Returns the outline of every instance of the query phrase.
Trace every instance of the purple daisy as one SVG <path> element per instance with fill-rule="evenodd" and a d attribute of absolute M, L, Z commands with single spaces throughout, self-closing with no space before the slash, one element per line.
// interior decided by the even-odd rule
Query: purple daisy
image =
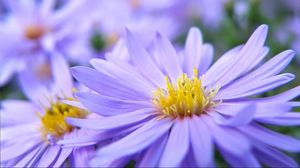
<path fill-rule="evenodd" d="M 89 42 L 87 39 L 90 35 L 88 30 L 90 23 L 81 21 L 83 17 L 79 17 L 84 8 L 83 1 L 71 1 L 57 7 L 58 2 L 55 0 L 45 0 L 41 1 L 29 0 L 18 0 L 14 1 L 6 0 L 2 2 L 8 10 L 1 18 L 0 23 L 0 48 L 1 52 L 0 57 L 0 86 L 6 84 L 10 79 L 14 73 L 19 72 L 25 69 L 30 69 L 31 71 L 39 74 L 49 70 L 44 67 L 49 67 L 49 57 L 46 53 L 50 52 L 57 51 L 71 61 L 83 63 L 90 59 L 89 46 Z"/>
<path fill-rule="evenodd" d="M 31 101 L 19 100 L 5 100 L 1 101 L 1 108 L 0 112 L 1 118 L 1 167 L 60 167 L 68 158 L 73 166 L 79 166 L 83 167 L 87 166 L 88 161 L 95 151 L 94 146 L 81 147 L 74 145 L 68 148 L 63 148 L 57 141 L 65 138 L 74 139 L 79 136 L 84 136 L 93 134 L 96 132 L 82 129 L 78 129 L 68 124 L 64 120 L 65 117 L 71 117 L 84 118 L 89 116 L 87 111 L 71 105 L 67 104 L 70 100 L 74 100 L 73 93 L 74 88 L 68 66 L 62 57 L 54 58 L 53 66 L 55 65 L 53 77 L 56 82 L 50 88 L 46 88 L 45 85 L 39 83 L 33 75 L 25 73 L 22 77 L 27 79 L 27 83 L 23 83 L 22 87 L 25 93 Z"/>
<path fill-rule="evenodd" d="M 257 98 L 252 97 L 280 86 L 294 79 L 294 75 L 289 73 L 277 74 L 285 68 L 294 56 L 294 52 L 290 50 L 285 51 L 275 56 L 263 65 L 260 64 L 267 54 L 268 50 L 264 45 L 268 29 L 265 24 L 256 29 L 246 44 L 234 48 L 226 53 L 210 67 L 213 54 L 212 47 L 208 44 L 203 44 L 201 32 L 195 28 L 190 29 L 184 50 L 179 55 L 165 36 L 158 34 L 155 43 L 155 53 L 153 57 L 141 44 L 131 32 L 127 31 L 126 44 L 130 58 L 130 63 L 113 59 L 108 56 L 108 60 L 93 59 L 91 63 L 95 69 L 84 67 L 77 67 L 73 68 L 73 74 L 78 80 L 97 93 L 78 93 L 78 98 L 82 104 L 90 110 L 106 117 L 99 119 L 87 119 L 65 118 L 69 124 L 85 128 L 108 131 L 113 135 L 123 133 L 119 140 L 98 150 L 95 158 L 90 161 L 91 166 L 123 166 L 131 160 L 136 160 L 137 167 L 162 167 L 201 166 L 208 167 L 215 166 L 214 159 L 214 149 L 218 150 L 229 165 L 236 167 L 259 167 L 263 164 L 268 166 L 297 167 L 297 163 L 281 151 L 300 152 L 300 140 L 275 132 L 263 126 L 265 124 L 289 126 L 300 125 L 300 113 L 292 112 L 292 108 L 300 104 L 291 100 L 300 94 L 300 86 L 271 97 Z"/>

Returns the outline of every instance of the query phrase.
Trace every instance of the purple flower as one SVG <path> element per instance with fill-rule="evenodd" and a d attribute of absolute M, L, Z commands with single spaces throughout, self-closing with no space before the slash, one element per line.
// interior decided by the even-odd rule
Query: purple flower
<path fill-rule="evenodd" d="M 172 9 L 180 1 L 174 0 L 130 0 L 126 1 L 118 0 L 111 0 L 109 1 L 101 0 L 96 2 L 92 1 L 88 2 L 90 7 L 91 13 L 89 19 L 91 19 L 95 26 L 95 30 L 99 32 L 103 37 L 106 48 L 109 48 L 118 41 L 119 38 L 125 34 L 125 27 L 129 27 L 132 31 L 133 30 L 141 36 L 141 41 L 147 46 L 155 36 L 156 31 L 164 32 L 168 37 L 173 38 L 178 36 L 180 32 L 178 32 L 180 25 L 181 25 L 173 15 L 171 15 Z M 121 12 L 115 12 L 117 11 L 123 11 Z"/>
<path fill-rule="evenodd" d="M 53 65 L 55 65 L 53 77 L 54 75 L 55 84 L 47 87 L 36 80 L 36 78 L 29 73 L 25 73 L 22 77 L 27 79 L 27 82 L 22 83 L 22 87 L 25 93 L 31 101 L 19 100 L 5 100 L 1 101 L 1 108 L 0 112 L 1 118 L 1 167 L 59 167 L 68 159 L 70 159 L 72 166 L 87 166 L 88 161 L 95 151 L 94 146 L 81 147 L 80 145 L 73 144 L 72 146 L 64 148 L 56 142 L 63 139 L 76 139 L 77 137 L 91 135 L 95 134 L 96 132 L 83 129 L 78 129 L 68 124 L 64 120 L 65 117 L 73 117 L 82 118 L 89 117 L 87 111 L 71 105 L 81 106 L 69 101 L 74 99 L 72 91 L 74 89 L 71 76 L 69 72 L 69 68 L 63 58 L 59 57 L 54 59 Z"/>
<path fill-rule="evenodd" d="M 86 62 L 89 58 L 89 41 L 85 39 L 89 38 L 89 32 L 88 30 L 90 23 L 82 21 L 83 17 L 79 17 L 80 14 L 84 9 L 82 1 L 72 1 L 72 3 L 65 3 L 57 7 L 57 1 L 53 0 L 45 0 L 41 1 L 29 0 L 23 0 L 13 1 L 7 0 L 3 3 L 8 10 L 5 15 L 0 19 L 0 52 L 1 50 L 0 59 L 0 86 L 1 86 L 8 82 L 15 72 L 19 72 L 25 69 L 27 69 L 39 74 L 49 70 L 45 69 L 45 67 L 49 66 L 49 57 L 48 53 L 57 52 L 65 56 L 68 60 L 75 61 Z"/>
<path fill-rule="evenodd" d="M 122 166 L 134 158 L 138 167 L 162 167 L 201 166 L 208 167 L 215 166 L 214 159 L 214 148 L 219 151 L 229 165 L 236 167 L 259 167 L 263 164 L 268 166 L 297 167 L 297 163 L 281 151 L 300 152 L 300 140 L 278 133 L 266 128 L 262 124 L 290 126 L 300 125 L 300 113 L 290 112 L 294 106 L 299 106 L 299 102 L 290 101 L 300 93 L 300 86 L 272 97 L 254 98 L 252 96 L 269 91 L 294 79 L 294 75 L 289 73 L 277 74 L 286 67 L 293 57 L 294 52 L 290 50 L 285 51 L 277 55 L 264 64 L 260 64 L 268 52 L 268 48 L 264 46 L 267 33 L 267 25 L 262 25 L 255 31 L 246 44 L 234 48 L 226 53 L 210 67 L 213 54 L 212 47 L 208 44 L 203 44 L 201 33 L 195 27 L 190 30 L 184 50 L 178 54 L 165 36 L 158 34 L 155 43 L 154 54 L 150 54 L 129 30 L 126 36 L 126 44 L 130 58 L 130 63 L 119 61 L 108 56 L 108 60 L 93 59 L 91 63 L 95 69 L 84 67 L 77 67 L 73 68 L 73 74 L 80 82 L 97 93 L 78 93 L 78 100 L 91 111 L 107 117 L 97 120 L 66 118 L 68 123 L 85 128 L 107 131 L 114 135 L 122 135 L 120 139 L 113 143 L 98 150 L 95 158 L 90 161 L 91 166 Z"/>

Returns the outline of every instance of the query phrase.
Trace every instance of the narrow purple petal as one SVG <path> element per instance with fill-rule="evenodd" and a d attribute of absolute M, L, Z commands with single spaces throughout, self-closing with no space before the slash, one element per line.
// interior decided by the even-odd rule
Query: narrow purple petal
<path fill-rule="evenodd" d="M 235 61 L 233 61 L 231 65 L 227 70 L 223 72 L 219 80 L 218 78 L 217 84 L 223 86 L 229 83 L 233 80 L 237 78 L 241 75 L 246 73 L 246 71 L 249 71 L 251 66 L 253 67 L 254 62 L 257 60 L 260 55 L 267 35 L 268 28 L 266 25 L 262 25 L 256 29 L 247 42 L 236 57 Z"/>
<path fill-rule="evenodd" d="M 45 148 L 44 144 L 41 144 L 39 145 L 35 148 L 34 148 L 29 152 L 26 154 L 25 155 L 25 156 L 13 166 L 18 167 L 25 167 L 29 165 L 30 163 L 31 162 L 32 162 L 36 155 L 38 155 L 40 151 L 44 149 Z"/>
<path fill-rule="evenodd" d="M 49 104 L 49 97 L 46 96 L 51 95 L 49 92 L 49 90 L 36 78 L 32 72 L 26 71 L 21 71 L 19 75 L 19 79 L 22 90 L 29 99 L 30 99 L 37 104 L 42 104 L 46 106 Z"/>
<path fill-rule="evenodd" d="M 144 95 L 145 91 L 141 91 L 136 88 L 133 86 L 129 87 L 124 85 L 120 82 L 118 80 L 114 79 L 113 78 L 93 69 L 86 67 L 73 67 L 72 70 L 73 76 L 80 81 L 80 82 L 88 87 L 93 90 L 103 95 L 105 95 L 111 97 L 115 97 L 120 99 L 139 100 L 143 99 L 141 100 L 149 99 L 148 95 Z"/>
<path fill-rule="evenodd" d="M 30 150 L 40 145 L 42 140 L 39 138 L 33 138 L 31 137 L 27 139 L 28 140 L 24 142 L 22 141 L 21 143 L 21 141 L 15 144 L 10 146 L 3 149 L 1 149 L 1 161 L 6 161 L 15 158 L 24 154 Z"/>
<path fill-rule="evenodd" d="M 198 68 L 199 66 L 198 62 L 196 60 L 197 57 L 203 57 L 202 52 L 203 43 L 202 36 L 201 32 L 196 28 L 194 27 L 189 30 L 189 31 L 185 46 L 184 55 L 185 56 L 184 61 L 184 68 L 186 72 L 189 76 L 193 76 L 193 72 L 194 68 Z"/>
<path fill-rule="evenodd" d="M 214 140 L 218 146 L 226 151 L 231 154 L 237 156 L 241 156 L 246 153 L 250 151 L 251 147 L 249 140 L 240 132 L 238 130 L 228 127 L 221 127 L 214 123 L 212 118 L 206 117 L 203 119 L 209 128 Z"/>
<path fill-rule="evenodd" d="M 256 110 L 256 105 L 254 104 L 250 104 L 250 103 L 247 105 L 234 115 L 228 118 L 226 118 L 218 113 L 214 113 L 212 112 L 208 114 L 211 115 L 215 121 L 217 123 L 221 125 L 234 126 L 246 125 L 247 124 L 251 122 L 254 117 Z M 232 108 L 234 108 L 233 106 Z"/>
<path fill-rule="evenodd" d="M 64 160 L 65 162 L 68 156 L 69 158 L 69 156 L 73 150 L 73 148 L 65 148 L 61 149 L 61 151 L 58 157 L 58 158 L 53 165 L 53 167 L 60 167 L 64 162 Z"/>
<path fill-rule="evenodd" d="M 271 102 L 283 102 L 291 100 L 295 98 L 300 95 L 300 86 L 298 86 L 294 88 L 284 92 L 276 95 L 274 96 L 263 98 L 259 98 L 254 101 L 266 102 L 268 103 Z"/>
<path fill-rule="evenodd" d="M 190 131 L 190 135 L 191 147 L 192 148 L 194 157 L 197 164 L 197 166 L 204 167 L 208 167 L 212 166 L 213 162 L 213 157 L 214 151 L 213 140 L 211 134 L 202 119 L 197 117 L 194 117 L 190 123 L 189 127 Z"/>
<path fill-rule="evenodd" d="M 142 44 L 138 42 L 132 33 L 127 30 L 126 35 L 126 40 L 129 53 L 134 62 L 136 66 L 148 80 L 152 81 L 155 84 L 160 87 L 163 87 L 165 82 L 165 78 L 161 71 L 153 61 L 150 56 L 142 45 Z"/>
<path fill-rule="evenodd" d="M 130 112 L 135 111 L 141 108 L 142 107 L 152 107 L 153 105 L 147 101 L 134 101 L 122 100 L 105 96 L 97 94 L 86 92 L 88 93 L 80 93 L 76 94 L 79 101 L 87 108 L 91 111 L 100 115 L 105 116 L 110 116 L 119 114 L 123 114 L 127 112 Z"/>
<path fill-rule="evenodd" d="M 181 164 L 185 157 L 188 151 L 189 147 L 189 139 L 190 141 L 189 134 L 189 127 L 188 123 L 189 121 L 185 119 L 181 120 L 175 120 L 174 126 L 172 128 L 166 145 L 163 153 L 160 159 L 159 167 L 177 167 Z M 173 151 L 176 150 L 176 152 Z"/>
<path fill-rule="evenodd" d="M 241 98 L 258 94 L 263 93 L 267 91 L 271 90 L 289 82 L 295 78 L 296 77 L 292 74 L 287 73 L 283 74 L 282 74 L 271 77 L 260 81 L 256 81 L 255 83 L 249 83 L 239 87 L 235 89 L 226 90 L 225 88 L 223 91 L 221 89 L 215 98 L 216 99 L 230 99 Z"/>
<path fill-rule="evenodd" d="M 289 63 L 292 59 L 295 54 L 292 50 L 287 50 L 275 56 L 270 60 L 254 71 L 239 79 L 234 82 L 227 87 L 225 88 L 229 90 L 232 89 L 233 89 L 244 84 L 251 83 L 255 81 L 263 79 L 276 75 L 284 69 Z"/>
<path fill-rule="evenodd" d="M 265 118 L 258 119 L 258 121 L 267 124 L 275 125 L 286 126 L 300 126 L 300 112 L 287 112 L 275 117 Z"/>
<path fill-rule="evenodd" d="M 256 145 L 256 149 L 255 147 L 254 153 L 258 159 L 259 160 L 264 164 L 270 167 L 283 167 L 294 168 L 299 166 L 293 159 L 281 152 L 266 145 L 265 145 L 259 143 L 255 143 Z"/>
<path fill-rule="evenodd" d="M 53 94 L 58 96 L 65 97 L 70 97 L 72 96 L 72 92 L 73 86 L 72 77 L 70 73 L 69 67 L 66 61 L 61 54 L 54 53 L 51 55 L 51 59 L 53 74 L 52 73 L 53 79 L 55 84 L 53 90 L 54 93 Z"/>
<path fill-rule="evenodd" d="M 254 139 L 262 143 L 264 143 L 277 148 L 292 152 L 299 152 L 300 150 L 300 140 L 294 138 L 275 132 L 263 127 L 258 125 L 259 124 L 254 124 L 256 125 L 252 125 L 240 127 L 239 128 L 243 133 L 249 137 Z"/>
<path fill-rule="evenodd" d="M 168 134 L 168 131 L 172 125 L 173 122 L 172 122 L 168 120 L 161 120 L 153 119 L 143 126 L 127 136 L 116 142 L 104 147 L 99 149 L 97 153 L 97 156 L 104 158 L 105 156 L 108 157 L 112 157 L 115 159 L 119 159 L 119 158 L 131 155 L 141 151 L 152 144 L 158 139 L 164 135 Z M 100 166 L 96 163 L 92 160 L 91 164 L 94 166 Z M 118 151 L 117 153 L 115 152 Z"/>
<path fill-rule="evenodd" d="M 39 160 L 38 165 L 37 163 L 37 167 L 49 167 L 59 155 L 59 154 L 61 147 L 58 145 L 54 145 L 56 146 L 49 146 L 43 154 Z"/>
<path fill-rule="evenodd" d="M 167 135 L 159 139 L 148 148 L 143 155 L 140 162 L 139 162 L 137 167 L 156 167 L 162 154 L 166 144 L 168 137 Z"/>
<path fill-rule="evenodd" d="M 104 130 L 120 128 L 127 126 L 133 125 L 146 119 L 152 116 L 153 116 L 154 109 L 143 109 L 133 112 L 127 113 L 109 117 L 105 117 L 100 119 L 86 119 L 70 118 L 66 118 L 66 120 L 69 124 L 85 128 L 94 129 Z"/>
<path fill-rule="evenodd" d="M 245 153 L 241 156 L 237 156 L 233 155 L 230 153 L 226 152 L 226 151 L 221 149 L 220 152 L 221 150 L 222 155 L 225 159 L 230 165 L 230 166 L 238 168 L 243 167 L 249 167 L 249 168 L 253 167 L 257 168 L 261 167 L 260 163 L 258 161 L 252 153 L 253 152 L 249 152 Z"/>
<path fill-rule="evenodd" d="M 244 46 L 238 46 L 230 50 L 223 55 L 208 69 L 206 73 L 203 74 L 203 86 L 205 86 L 214 85 L 217 80 L 221 77 L 223 72 L 235 61 L 235 59 L 242 48 Z"/>
<path fill-rule="evenodd" d="M 176 52 L 176 51 L 169 40 L 164 36 L 160 34 L 157 34 L 156 41 L 156 46 L 158 50 L 159 57 L 164 64 L 164 66 L 163 66 L 166 72 L 173 82 L 177 81 L 178 76 L 183 73 L 182 72 L 181 66 L 179 61 L 179 57 Z"/>
<path fill-rule="evenodd" d="M 148 81 L 141 76 L 130 72 L 126 69 L 123 69 L 117 65 L 102 59 L 92 59 L 90 62 L 93 67 L 97 70 L 107 75 L 109 75 L 116 79 L 120 81 L 124 81 L 125 82 L 121 82 L 125 85 L 133 85 L 136 87 L 140 87 L 141 89 L 146 91 L 153 90 L 156 88 L 150 84 L 149 81 Z"/>

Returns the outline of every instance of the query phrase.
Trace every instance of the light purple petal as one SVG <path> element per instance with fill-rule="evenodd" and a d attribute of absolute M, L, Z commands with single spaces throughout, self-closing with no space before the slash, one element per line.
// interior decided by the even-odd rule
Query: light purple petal
<path fill-rule="evenodd" d="M 36 165 L 39 167 L 49 167 L 59 155 L 59 154 L 61 147 L 58 145 L 54 145 L 56 146 L 49 146 L 43 154 L 39 160 L 38 164 Z"/>
<path fill-rule="evenodd" d="M 139 162 L 137 167 L 156 167 L 162 154 L 166 144 L 168 137 L 169 136 L 165 136 L 159 139 L 148 148 L 143 155 L 143 156 L 140 162 Z"/>
<path fill-rule="evenodd" d="M 259 143 L 255 143 L 256 145 L 256 149 L 255 147 L 254 153 L 258 159 L 259 160 L 264 164 L 270 167 L 287 167 L 294 168 L 299 166 L 293 159 L 281 152 L 268 146 Z"/>
<path fill-rule="evenodd" d="M 284 92 L 276 95 L 274 96 L 263 98 L 258 98 L 254 100 L 256 101 L 265 102 L 269 103 L 270 102 L 283 102 L 291 100 L 295 98 L 300 95 L 300 86 L 298 86 L 294 88 Z"/>
<path fill-rule="evenodd" d="M 74 149 L 73 153 L 72 154 L 72 167 L 89 167 L 88 162 L 94 154 L 95 152 L 95 147 L 91 146 L 90 147 L 78 148 Z"/>
<path fill-rule="evenodd" d="M 7 147 L 3 149 L 1 149 L 1 161 L 6 161 L 15 158 L 24 154 L 30 150 L 36 147 L 41 144 L 41 140 L 42 141 L 39 136 L 38 138 L 34 137 L 34 138 L 31 137 L 27 139 L 28 140 L 24 142 L 19 141 L 19 142 L 9 147 Z"/>
<path fill-rule="evenodd" d="M 296 54 L 291 50 L 287 50 L 275 56 L 270 60 L 254 71 L 237 80 L 225 88 L 229 90 L 230 90 L 240 86 L 244 84 L 251 83 L 276 75 L 280 72 L 287 66 L 294 56 Z"/>
<path fill-rule="evenodd" d="M 236 57 L 236 58 L 228 69 L 222 73 L 222 76 L 217 80 L 219 81 L 215 82 L 221 86 L 223 86 L 229 83 L 233 80 L 237 78 L 241 75 L 249 71 L 251 66 L 253 67 L 254 62 L 258 59 L 261 53 L 261 49 L 262 49 L 266 38 L 268 29 L 267 25 L 260 25 L 251 36 L 247 42 Z"/>
<path fill-rule="evenodd" d="M 134 62 L 136 66 L 148 80 L 152 81 L 155 84 L 160 87 L 163 87 L 165 83 L 165 78 L 161 71 L 153 61 L 150 56 L 142 45 L 142 44 L 138 42 L 132 33 L 127 30 L 126 39 L 128 50 L 130 55 Z"/>
<path fill-rule="evenodd" d="M 193 27 L 189 30 L 185 45 L 184 55 L 185 57 L 184 62 L 184 66 L 186 71 L 189 76 L 192 76 L 193 74 L 193 70 L 194 68 L 198 68 L 199 64 L 197 64 L 198 62 L 196 61 L 197 57 L 201 57 L 203 55 L 201 55 L 203 44 L 203 40 L 202 35 L 199 29 L 195 27 Z"/>
<path fill-rule="evenodd" d="M 123 69 L 116 65 L 112 63 L 102 59 L 92 59 L 90 62 L 96 70 L 97 70 L 103 73 L 111 76 L 115 79 L 120 80 L 118 81 L 123 81 L 124 85 L 130 85 L 130 86 L 134 85 L 135 87 L 139 87 L 146 92 L 156 89 L 150 83 L 141 76 L 137 75 L 133 73 L 128 72 L 128 70 Z"/>
<path fill-rule="evenodd" d="M 73 150 L 73 148 L 65 148 L 61 149 L 61 151 L 58 157 L 58 158 L 53 165 L 53 167 L 60 167 L 64 162 L 64 160 L 65 162 L 68 156 L 69 158 L 69 156 Z"/>
<path fill-rule="evenodd" d="M 218 113 L 214 113 L 212 112 L 208 114 L 212 116 L 213 116 L 214 119 L 216 123 L 221 124 L 219 125 L 236 126 L 245 125 L 251 122 L 254 116 L 256 111 L 256 107 L 255 104 L 250 104 L 250 103 L 247 105 L 234 115 L 229 118 L 226 118 Z"/>
<path fill-rule="evenodd" d="M 243 46 L 238 46 L 230 50 L 220 57 L 203 75 L 203 86 L 213 85 L 217 79 L 219 79 L 224 71 L 232 64 Z"/>
<path fill-rule="evenodd" d="M 184 159 L 189 149 L 189 140 L 190 142 L 189 133 L 189 127 L 188 122 L 190 122 L 186 119 L 182 120 L 179 119 L 174 121 L 174 125 L 171 130 L 168 140 L 163 153 L 160 159 L 159 167 L 178 167 Z M 176 149 L 176 152 L 174 152 L 174 149 Z"/>
<path fill-rule="evenodd" d="M 70 73 L 69 67 L 67 63 L 64 59 L 62 55 L 55 53 L 54 52 L 51 56 L 52 67 L 51 67 L 53 71 L 53 79 L 55 84 L 53 89 L 54 95 L 62 97 L 72 97 L 72 92 L 73 86 L 72 77 Z"/>
<path fill-rule="evenodd" d="M 0 117 L 1 122 L 0 125 L 3 126 L 10 126 L 18 124 L 25 124 L 25 123 L 37 121 L 39 119 L 36 113 L 37 112 L 41 110 L 35 106 L 31 103 L 27 101 L 17 100 L 3 100 L 5 101 L 0 101 L 0 107 L 1 105 L 0 113 L 1 119 Z M 23 117 L 18 117 L 21 116 Z"/>
<path fill-rule="evenodd" d="M 193 151 L 193 154 L 197 164 L 197 166 L 204 167 L 209 167 L 213 165 L 213 157 L 214 151 L 213 140 L 211 134 L 209 130 L 201 118 L 195 117 L 191 120 L 189 128 L 190 130 L 190 135 L 191 147 Z"/>
<path fill-rule="evenodd" d="M 23 167 L 28 166 L 32 161 L 33 163 L 33 160 L 37 154 L 38 155 L 40 152 L 40 151 L 45 149 L 45 145 L 43 144 L 41 144 L 31 150 L 29 153 L 25 154 L 25 156 L 13 166 L 18 167 Z"/>
<path fill-rule="evenodd" d="M 92 112 L 96 113 L 103 116 L 108 116 L 120 114 L 125 114 L 123 113 L 135 111 L 141 108 L 142 107 L 150 107 L 154 106 L 150 103 L 145 101 L 132 101 L 122 100 L 105 96 L 95 94 L 91 93 L 78 93 L 77 96 L 76 96 L 81 103 Z"/>
<path fill-rule="evenodd" d="M 221 89 L 218 93 L 215 98 L 216 99 L 230 99 L 241 98 L 258 94 L 263 93 L 267 91 L 271 90 L 287 83 L 294 79 L 296 77 L 292 74 L 286 73 L 284 74 L 282 74 L 271 77 L 260 81 L 256 81 L 255 83 L 251 83 L 245 84 L 244 85 L 237 88 L 228 90 L 224 89 L 224 93 Z"/>
<path fill-rule="evenodd" d="M 109 117 L 105 117 L 100 119 L 86 119 L 70 118 L 66 118 L 66 120 L 69 124 L 85 128 L 94 129 L 104 130 L 120 128 L 127 126 L 133 125 L 146 119 L 152 116 L 154 112 L 154 109 L 148 109 L 150 108 L 146 109 L 141 109 L 134 112 L 127 113 Z"/>
<path fill-rule="evenodd" d="M 144 95 L 144 91 L 139 90 L 133 86 L 130 87 L 122 85 L 122 83 L 117 80 L 113 78 L 88 67 L 76 67 L 71 69 L 74 77 L 78 79 L 81 83 L 85 85 L 91 89 L 101 94 L 111 97 L 115 97 L 115 98 L 131 100 L 149 99 L 148 95 Z"/>
<path fill-rule="evenodd" d="M 156 41 L 156 46 L 158 50 L 159 57 L 164 64 L 164 66 L 163 66 L 166 72 L 171 79 L 171 81 L 176 82 L 179 75 L 182 74 L 182 71 L 178 56 L 175 49 L 174 48 L 169 40 L 164 36 L 160 34 L 157 34 Z"/>
<path fill-rule="evenodd" d="M 258 119 L 258 121 L 267 124 L 275 125 L 286 126 L 300 126 L 300 112 L 287 112 L 275 117 L 265 118 Z"/>
<path fill-rule="evenodd" d="M 250 151 L 251 147 L 249 140 L 240 132 L 238 130 L 228 127 L 223 126 L 219 126 L 213 122 L 213 121 L 210 117 L 206 117 L 203 119 L 209 128 L 209 129 L 212 134 L 214 140 L 218 146 L 218 147 L 223 149 L 229 153 L 236 156 L 242 156 L 246 153 Z"/>
<path fill-rule="evenodd" d="M 41 104 L 46 106 L 49 105 L 49 95 L 52 95 L 48 92 L 50 91 L 45 87 L 45 85 L 40 82 L 32 73 L 33 72 L 26 71 L 22 71 L 24 72 L 20 72 L 19 77 L 21 87 L 26 96 L 34 102 L 39 105 Z"/>
<path fill-rule="evenodd" d="M 249 152 L 245 153 L 241 156 L 236 156 L 229 153 L 224 150 L 221 150 L 222 155 L 225 159 L 230 165 L 230 166 L 238 168 L 242 167 L 257 168 L 261 167 L 260 163 L 258 161 L 252 153 L 253 152 Z"/>
<path fill-rule="evenodd" d="M 158 139 L 164 135 L 165 135 L 169 132 L 168 131 L 172 125 L 173 122 L 169 121 L 171 120 L 161 120 L 153 119 L 142 127 L 138 129 L 132 133 L 118 141 L 109 145 L 99 149 L 97 153 L 97 156 L 105 159 L 106 157 L 110 157 L 116 159 L 134 154 L 141 151 L 152 144 Z M 91 161 L 91 165 L 95 166 L 99 166 L 99 163 L 97 163 L 97 159 Z"/>
<path fill-rule="evenodd" d="M 263 127 L 258 125 L 259 124 L 254 124 L 256 125 L 251 125 L 247 126 L 239 127 L 240 130 L 249 137 L 254 139 L 262 143 L 264 143 L 277 148 L 292 152 L 299 152 L 300 150 L 300 140 L 294 138 L 275 132 Z"/>

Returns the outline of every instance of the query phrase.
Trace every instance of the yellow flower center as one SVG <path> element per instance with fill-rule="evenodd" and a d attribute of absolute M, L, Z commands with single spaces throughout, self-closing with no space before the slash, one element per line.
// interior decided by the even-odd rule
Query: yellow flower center
<path fill-rule="evenodd" d="M 66 117 L 83 118 L 87 117 L 88 112 L 86 111 L 70 105 L 65 104 L 61 102 L 55 102 L 57 103 L 52 103 L 50 108 L 46 109 L 46 112 L 44 116 L 40 116 L 43 127 L 42 128 L 42 132 L 47 141 L 49 135 L 52 137 L 58 138 L 67 133 L 72 131 L 74 127 L 66 123 L 65 120 Z"/>
<path fill-rule="evenodd" d="M 158 88 L 154 93 L 153 103 L 159 108 L 162 113 L 163 117 L 167 116 L 174 117 L 190 117 L 194 115 L 200 115 L 207 112 L 209 109 L 217 104 L 212 100 L 218 91 L 218 88 L 216 89 L 205 90 L 202 85 L 201 79 L 198 78 L 198 72 L 195 68 L 193 78 L 188 78 L 186 74 L 184 74 L 178 78 L 177 83 L 173 84 L 172 85 L 168 77 L 166 77 L 166 83 L 167 87 L 164 89 Z"/>

